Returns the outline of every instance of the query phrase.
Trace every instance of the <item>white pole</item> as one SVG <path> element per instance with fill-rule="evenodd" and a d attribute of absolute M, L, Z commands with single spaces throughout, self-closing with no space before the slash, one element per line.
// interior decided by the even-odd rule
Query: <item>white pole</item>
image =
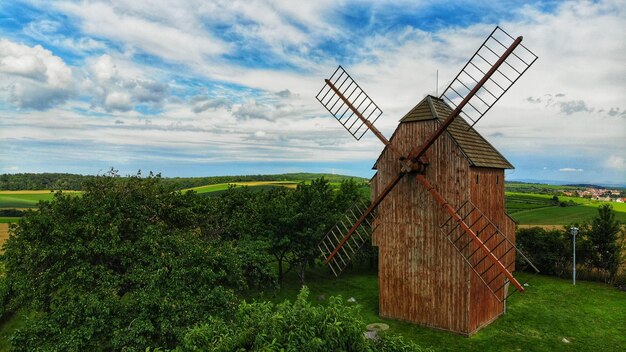
<path fill-rule="evenodd" d="M 570 230 L 572 235 L 573 235 L 573 279 L 573 285 L 576 285 L 576 236 L 579 230 L 578 228 L 574 227 L 573 226 Z"/>

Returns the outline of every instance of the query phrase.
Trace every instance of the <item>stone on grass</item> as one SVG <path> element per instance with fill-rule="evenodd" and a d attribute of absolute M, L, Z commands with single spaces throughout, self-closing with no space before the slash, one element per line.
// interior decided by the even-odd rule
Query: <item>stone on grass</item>
<path fill-rule="evenodd" d="M 571 342 L 566 338 L 562 338 L 562 342 L 568 344 Z"/>
<path fill-rule="evenodd" d="M 351 297 L 346 301 L 349 303 L 355 303 L 356 301 L 357 300 L 353 297 Z"/>
<path fill-rule="evenodd" d="M 369 331 L 385 331 L 389 329 L 389 327 L 387 324 L 383 323 L 373 323 L 368 325 L 367 324 L 366 329 Z"/>

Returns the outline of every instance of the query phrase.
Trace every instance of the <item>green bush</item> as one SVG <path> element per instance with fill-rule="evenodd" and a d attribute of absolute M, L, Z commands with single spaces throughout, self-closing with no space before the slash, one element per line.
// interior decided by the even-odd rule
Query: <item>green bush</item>
<path fill-rule="evenodd" d="M 315 306 L 308 302 L 309 290 L 304 286 L 294 303 L 286 301 L 277 305 L 267 302 L 241 303 L 236 315 L 231 319 L 211 318 L 206 322 L 193 328 L 186 334 L 183 344 L 177 350 L 181 352 L 194 351 L 213 351 L 217 352 L 244 351 L 412 351 L 421 351 L 420 347 L 397 336 L 385 336 L 376 340 L 369 340 L 364 335 L 364 324 L 358 317 L 358 306 L 349 306 L 344 304 L 340 296 L 330 298 L 328 306 Z"/>
<path fill-rule="evenodd" d="M 539 269 L 542 274 L 558 276 L 562 276 L 567 272 L 569 263 L 571 263 L 571 246 L 563 231 L 555 230 L 548 230 L 538 227 L 531 227 L 533 228 L 518 229 L 516 233 L 516 244 L 521 251 L 526 254 L 532 263 Z M 520 256 L 517 256 L 518 262 L 516 266 L 519 269 L 524 269 L 526 263 L 522 261 Z"/>

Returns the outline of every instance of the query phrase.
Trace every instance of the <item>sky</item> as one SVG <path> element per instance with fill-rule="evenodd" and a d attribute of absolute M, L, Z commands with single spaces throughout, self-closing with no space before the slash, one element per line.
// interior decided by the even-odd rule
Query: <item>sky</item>
<path fill-rule="evenodd" d="M 153 171 L 167 177 L 312 172 L 373 176 L 372 166 L 383 146 L 371 132 L 356 142 L 314 97 L 338 65 L 342 65 L 384 112 L 375 125 L 389 138 L 401 117 L 426 96 L 444 90 L 497 24 L 513 36 L 523 35 L 523 44 L 540 58 L 474 127 L 516 167 L 506 171 L 506 179 L 626 184 L 626 3 L 622 1 L 515 1 L 467 1 L 445 2 L 421 1 L 174 1 L 160 0 L 138 1 L 0 1 L 0 173 L 51 172 L 102 174 L 114 167 L 123 174 Z"/>

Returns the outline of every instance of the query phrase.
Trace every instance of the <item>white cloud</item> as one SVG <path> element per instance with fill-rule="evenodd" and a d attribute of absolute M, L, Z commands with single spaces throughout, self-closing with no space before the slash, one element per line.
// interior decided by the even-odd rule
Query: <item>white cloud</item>
<path fill-rule="evenodd" d="M 208 56 L 220 55 L 229 51 L 229 45 L 210 35 L 195 21 L 188 23 L 181 21 L 171 23 L 161 20 L 153 20 L 151 15 L 159 9 L 176 20 L 176 7 L 172 4 L 161 3 L 162 6 L 155 6 L 143 7 L 144 12 L 138 12 L 139 7 L 130 12 L 128 6 L 134 5 L 124 2 L 110 4 L 85 2 L 81 3 L 61 2 L 56 6 L 71 15 L 77 17 L 84 32 L 122 42 L 126 45 L 167 60 L 186 62 L 200 63 Z M 195 11 L 189 7 L 187 11 Z"/>
<path fill-rule="evenodd" d="M 71 93 L 72 85 L 72 71 L 60 57 L 56 56 L 50 51 L 38 45 L 32 47 L 5 39 L 0 39 L 0 76 L 3 80 L 4 87 L 0 86 L 0 90 L 4 90 L 6 99 L 23 108 L 45 109 L 57 103 L 65 101 Z"/>
<path fill-rule="evenodd" d="M 584 170 L 585 169 L 577 168 L 560 168 L 559 171 L 562 172 L 583 172 Z"/>
<path fill-rule="evenodd" d="M 23 29 L 24 33 L 30 37 L 54 46 L 62 47 L 73 51 L 74 52 L 87 52 L 97 50 L 103 50 L 108 47 L 102 42 L 89 37 L 67 37 L 63 32 L 62 24 L 59 22 L 45 19 L 30 22 Z"/>
<path fill-rule="evenodd" d="M 10 173 L 19 171 L 20 168 L 17 166 L 9 166 L 7 167 L 3 167 L 2 170 Z"/>
<path fill-rule="evenodd" d="M 50 112 L 68 119 L 67 124 L 52 123 L 38 113 L 30 117 L 40 125 L 10 127 L 18 138 L 88 138 L 105 143 L 132 143 L 131 137 L 156 147 L 174 148 L 199 158 L 209 145 L 219 151 L 211 160 L 228 160 L 232 157 L 265 160 L 305 160 L 364 160 L 365 169 L 381 150 L 381 145 L 370 136 L 357 144 L 313 98 L 337 64 L 341 63 L 386 113 L 376 124 L 388 137 L 397 126 L 397 120 L 428 93 L 441 92 L 497 23 L 478 23 L 467 27 L 452 25 L 429 32 L 413 27 L 381 22 L 382 27 L 353 29 L 337 19 L 347 5 L 341 2 L 211 1 L 192 0 L 183 2 L 153 1 L 61 2 L 54 5 L 83 31 L 69 40 L 96 48 L 102 43 L 113 43 L 107 54 L 88 58 L 82 68 L 81 93 L 91 98 L 91 105 L 72 102 L 73 106 L 109 115 L 103 121 L 54 109 Z M 624 87 L 626 48 L 624 44 L 626 8 L 616 1 L 568 2 L 557 4 L 554 12 L 545 13 L 530 5 L 516 9 L 510 18 L 498 24 L 513 35 L 524 35 L 524 43 L 540 58 L 476 127 L 505 155 L 549 155 L 558 158 L 578 156 L 581 165 L 597 165 L 598 155 L 614 155 L 598 165 L 623 171 L 623 156 L 614 154 L 625 147 L 626 114 Z M 39 87 L 49 85 L 46 70 L 24 58 L 20 66 L 12 64 L 10 75 L 15 83 L 2 88 L 31 105 L 38 101 L 55 101 Z M 133 108 L 140 104 L 162 107 L 162 114 L 150 117 L 151 125 L 146 127 L 145 116 Z M 41 21 L 33 27 L 43 36 L 58 32 L 58 23 Z M 336 37 L 342 50 L 327 50 L 316 45 Z M 256 55 L 275 60 L 269 67 L 249 63 Z M 376 5 L 371 16 L 382 16 L 384 5 Z M 573 177 L 583 169 L 561 168 Z M 231 59 L 242 52 L 252 54 L 241 61 Z M 535 167 L 540 170 L 550 162 L 542 158 Z M 168 96 L 173 92 L 182 93 L 178 99 Z M 583 175 L 595 171 L 589 166 Z M 439 83 L 434 80 L 439 69 Z"/>
<path fill-rule="evenodd" d="M 105 108 L 110 111 L 114 110 L 125 111 L 132 109 L 131 98 L 129 94 L 122 92 L 109 92 L 106 96 L 104 103 Z"/>
<path fill-rule="evenodd" d="M 125 61 L 116 59 L 106 53 L 98 57 L 88 59 L 85 79 L 83 86 L 91 96 L 94 106 L 102 105 L 107 111 L 128 111 L 138 104 L 148 104 L 154 106 L 160 106 L 167 97 L 169 88 L 168 84 L 159 82 L 146 77 L 147 74 L 134 67 L 129 67 Z"/>
<path fill-rule="evenodd" d="M 626 170 L 626 160 L 623 156 L 611 155 L 606 161 L 605 165 L 607 168 L 621 170 Z"/>

